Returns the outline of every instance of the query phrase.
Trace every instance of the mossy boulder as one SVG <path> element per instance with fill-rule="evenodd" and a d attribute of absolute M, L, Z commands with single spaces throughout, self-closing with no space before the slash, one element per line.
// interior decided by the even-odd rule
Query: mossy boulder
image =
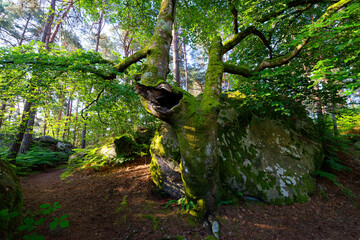
<path fill-rule="evenodd" d="M 289 116 L 282 115 L 273 111 L 270 107 L 261 112 L 252 110 L 245 104 L 239 95 L 233 94 L 227 94 L 222 97 L 222 105 L 218 120 L 219 167 L 221 183 L 225 191 L 235 194 L 241 193 L 245 195 L 258 198 L 275 205 L 282 205 L 309 201 L 311 193 L 315 190 L 315 179 L 312 174 L 322 165 L 324 157 L 320 138 L 311 119 L 307 117 L 303 107 L 296 105 L 296 112 Z M 152 160 L 150 169 L 155 183 L 166 192 L 173 196 L 183 195 L 182 183 L 178 181 L 174 185 L 174 181 L 167 176 L 176 176 L 180 179 L 179 164 L 181 157 L 179 152 L 176 134 L 169 125 L 163 124 L 153 141 L 151 149 Z"/>
<path fill-rule="evenodd" d="M 177 139 L 176 134 L 172 127 L 166 123 L 165 123 L 160 126 L 159 131 L 156 132 L 150 147 L 150 151 L 152 158 L 150 165 L 150 170 L 153 179 L 155 183 L 159 188 L 167 193 L 171 196 L 175 198 L 181 198 L 184 194 L 183 185 L 181 177 L 180 168 L 179 164 L 181 156 L 180 156 L 178 140 Z"/>
<path fill-rule="evenodd" d="M 68 162 L 70 166 L 76 166 L 87 167 L 92 166 L 96 167 L 104 165 L 115 165 L 123 163 L 125 161 L 131 160 L 139 156 L 146 155 L 149 153 L 149 148 L 150 142 L 154 134 L 153 130 L 141 129 L 134 133 L 126 133 L 120 136 L 116 137 L 111 137 L 103 139 L 97 143 L 89 146 L 84 149 L 78 149 L 76 153 L 71 155 Z"/>
<path fill-rule="evenodd" d="M 19 182 L 17 177 L 15 173 L 11 167 L 6 161 L 0 160 L 0 239 L 13 239 L 13 235 L 17 228 L 22 222 L 22 215 L 23 201 L 22 194 Z"/>

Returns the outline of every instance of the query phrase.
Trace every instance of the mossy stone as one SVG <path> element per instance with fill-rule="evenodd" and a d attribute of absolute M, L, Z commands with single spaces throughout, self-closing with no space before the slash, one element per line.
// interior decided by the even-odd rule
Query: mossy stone
<path fill-rule="evenodd" d="M 4 215 L 0 215 L 0 239 L 13 239 L 13 235 L 18 227 L 22 222 L 22 218 L 23 202 L 22 193 L 18 178 L 13 170 L 10 165 L 6 161 L 0 160 L 0 211 L 7 209 L 8 214 Z M 8 216 L 15 213 L 17 213 L 17 216 L 13 217 Z"/>
<path fill-rule="evenodd" d="M 256 111 L 244 104 L 244 96 L 235 92 L 221 95 L 221 106 L 218 121 L 218 143 L 219 169 L 220 181 L 224 192 L 229 193 L 222 195 L 228 198 L 231 193 L 235 195 L 239 193 L 260 199 L 268 203 L 279 205 L 291 204 L 297 202 L 305 202 L 310 200 L 310 196 L 315 189 L 315 181 L 313 174 L 323 163 L 324 154 L 322 149 L 321 138 L 310 118 L 304 115 L 302 106 L 296 106 L 301 114 L 295 118 L 291 116 L 284 116 L 277 113 L 270 107 L 266 107 L 260 111 Z M 160 186 L 164 186 L 164 180 L 169 173 L 158 163 L 159 159 L 167 159 L 167 164 L 181 160 L 178 142 L 173 129 L 170 125 L 164 125 L 163 128 L 153 140 L 151 151 L 153 161 L 151 170 L 154 180 Z M 183 156 L 189 158 L 193 153 L 182 150 Z M 176 192 L 176 189 L 171 189 L 170 192 Z M 170 148 L 168 142 L 172 143 Z"/>

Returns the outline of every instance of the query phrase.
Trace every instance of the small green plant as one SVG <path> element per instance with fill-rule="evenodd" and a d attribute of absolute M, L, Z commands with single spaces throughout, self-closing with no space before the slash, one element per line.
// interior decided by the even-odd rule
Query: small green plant
<path fill-rule="evenodd" d="M 158 219 L 151 214 L 144 215 L 143 213 L 142 218 L 143 219 L 148 219 L 152 220 L 153 224 L 153 226 L 154 230 L 158 230 L 159 229 L 158 220 Z"/>
<path fill-rule="evenodd" d="M 341 189 L 343 194 L 351 200 L 354 205 L 356 204 L 353 198 L 357 197 L 350 189 L 341 184 L 337 176 L 331 172 L 337 171 L 335 172 L 346 171 L 351 171 L 351 169 L 343 164 L 342 159 L 344 157 L 353 157 L 347 153 L 351 152 L 350 150 L 350 142 L 343 137 L 332 134 L 330 130 L 329 123 L 323 121 L 324 126 L 323 127 L 324 131 L 323 138 L 323 148 L 325 151 L 325 159 L 324 164 L 321 170 L 317 170 L 314 175 L 318 176 L 323 177 L 328 179 Z"/>
<path fill-rule="evenodd" d="M 177 200 L 171 200 L 166 204 L 165 208 L 169 207 L 172 203 L 175 203 L 181 206 L 181 211 L 189 212 L 191 210 L 196 208 L 196 206 L 193 201 L 186 199 L 185 195 L 184 197 L 180 198 Z"/>
<path fill-rule="evenodd" d="M 0 211 L 0 222 L 8 222 L 8 220 L 19 215 L 19 213 L 17 212 L 11 212 L 10 214 L 8 209 L 3 209 L 1 210 Z"/>
<path fill-rule="evenodd" d="M 235 202 L 232 200 L 223 200 L 225 201 L 221 201 L 218 203 L 218 207 L 222 205 L 229 205 Z"/>
<path fill-rule="evenodd" d="M 315 175 L 326 178 L 330 180 L 337 186 L 341 189 L 343 194 L 348 198 L 349 198 L 354 205 L 357 206 L 356 201 L 355 203 L 354 198 L 357 198 L 357 194 L 356 196 L 350 189 L 346 187 L 342 184 L 341 184 L 336 175 L 328 172 L 324 172 L 324 171 L 319 170 L 315 172 Z M 322 192 L 321 194 L 323 195 Z M 327 199 L 326 196 L 325 198 Z"/>
<path fill-rule="evenodd" d="M 126 194 L 123 198 L 122 202 L 120 203 L 120 207 L 116 209 L 116 213 L 118 213 L 124 209 L 127 205 L 127 196 Z"/>
<path fill-rule="evenodd" d="M 28 234 L 24 235 L 24 239 L 27 240 L 43 240 L 45 236 L 39 235 L 34 231 L 35 229 L 46 221 L 46 217 L 41 217 L 37 220 L 34 215 L 29 215 L 28 217 L 24 218 L 24 224 L 18 227 L 18 230 L 22 232 L 22 231 L 26 231 Z M 58 225 L 61 228 L 68 228 L 69 226 L 69 221 L 67 221 L 68 216 L 69 215 L 65 214 L 58 218 L 56 216 L 50 224 L 49 225 L 50 230 L 54 230 Z M 45 215 L 49 215 L 50 213 L 54 212 L 58 209 L 62 207 L 61 206 L 58 201 L 53 204 L 54 205 L 48 204 L 41 204 L 39 214 L 43 216 Z"/>

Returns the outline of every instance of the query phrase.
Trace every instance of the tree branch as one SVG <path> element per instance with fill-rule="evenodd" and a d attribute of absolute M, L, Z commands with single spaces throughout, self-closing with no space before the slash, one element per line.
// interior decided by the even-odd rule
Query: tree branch
<path fill-rule="evenodd" d="M 224 62 L 223 64 L 224 68 L 224 72 L 226 72 L 232 74 L 240 75 L 246 77 L 251 77 L 253 75 L 251 71 L 247 68 L 243 66 L 239 66 Z"/>
<path fill-rule="evenodd" d="M 256 69 L 255 71 L 260 71 L 267 68 L 273 68 L 282 65 L 286 63 L 295 57 L 301 50 L 309 41 L 311 37 L 308 37 L 303 40 L 301 44 L 297 45 L 292 51 L 285 55 L 271 60 L 263 60 L 260 64 Z M 317 22 L 317 23 L 321 23 L 323 22 L 329 17 L 341 8 L 350 2 L 352 1 L 350 0 L 342 0 L 327 8 L 326 12 L 321 16 Z M 321 27 L 322 26 L 318 27 L 313 30 L 314 33 L 318 31 Z M 307 3 L 311 2 L 313 1 L 307 1 L 309 2 Z"/>
<path fill-rule="evenodd" d="M 253 28 L 252 34 L 256 35 L 261 41 L 265 47 L 266 46 L 269 50 L 270 56 L 272 55 L 272 49 L 269 43 L 269 42 L 261 32 L 255 28 L 254 30 Z"/>
<path fill-rule="evenodd" d="M 232 4 L 232 0 L 228 0 L 228 2 L 231 8 L 231 12 L 233 19 L 233 26 L 234 34 L 237 34 L 238 32 L 238 12 L 233 3 Z"/>
<path fill-rule="evenodd" d="M 234 35 L 231 39 L 225 42 L 222 49 L 222 54 L 224 54 L 228 52 L 228 51 L 232 49 L 244 39 L 251 34 L 254 29 L 254 27 L 248 27 L 243 31 Z"/>
<path fill-rule="evenodd" d="M 65 18 L 66 18 L 68 13 L 70 9 L 73 5 L 74 3 L 73 1 L 69 1 L 67 8 L 65 10 L 57 23 L 55 28 L 49 39 L 49 43 L 54 43 L 54 41 L 60 26 Z"/>
<path fill-rule="evenodd" d="M 85 120 L 86 120 L 88 119 L 84 117 L 83 114 L 84 110 L 88 109 L 93 103 L 97 102 L 101 95 L 105 90 L 105 87 L 103 87 L 103 88 L 98 94 L 96 98 L 97 99 L 95 99 L 89 104 L 84 108 L 81 110 L 81 117 Z"/>
<path fill-rule="evenodd" d="M 263 60 L 260 64 L 256 69 L 256 71 L 260 71 L 267 68 L 273 68 L 282 65 L 286 63 L 295 57 L 308 42 L 310 38 L 306 38 L 302 43 L 297 46 L 289 53 L 283 56 L 270 60 Z"/>
<path fill-rule="evenodd" d="M 148 48 L 144 48 L 130 56 L 126 58 L 121 62 L 115 66 L 115 69 L 119 72 L 124 72 L 128 67 L 144 58 L 146 58 L 149 52 Z"/>

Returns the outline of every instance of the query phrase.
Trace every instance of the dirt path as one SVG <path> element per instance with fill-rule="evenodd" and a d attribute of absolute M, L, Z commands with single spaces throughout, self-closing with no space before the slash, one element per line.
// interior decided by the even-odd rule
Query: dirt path
<path fill-rule="evenodd" d="M 64 214 L 69 214 L 70 227 L 64 230 L 58 229 L 49 232 L 47 225 L 40 226 L 37 232 L 47 239 L 55 240 L 130 239 L 171 239 L 176 236 L 185 236 L 187 240 L 202 239 L 210 234 L 209 227 L 195 220 L 188 214 L 181 212 L 178 206 L 164 207 L 170 199 L 162 196 L 157 191 L 150 177 L 148 164 L 133 164 L 118 169 L 114 169 L 105 173 L 87 173 L 77 174 L 63 181 L 59 177 L 62 170 L 55 170 L 30 176 L 21 180 L 23 190 L 25 211 L 35 212 L 41 204 L 59 202 L 63 206 L 50 217 L 58 217 Z M 261 204 L 242 203 L 235 206 L 221 206 L 217 214 L 221 229 L 221 239 L 360 239 L 360 209 L 341 193 L 340 189 L 325 179 L 319 179 L 317 192 L 309 203 L 281 207 L 269 206 Z M 340 175 L 340 180 L 356 194 L 360 196 L 360 166 L 349 162 L 355 170 Z M 359 198 L 355 198 L 355 203 L 360 206 Z"/>

